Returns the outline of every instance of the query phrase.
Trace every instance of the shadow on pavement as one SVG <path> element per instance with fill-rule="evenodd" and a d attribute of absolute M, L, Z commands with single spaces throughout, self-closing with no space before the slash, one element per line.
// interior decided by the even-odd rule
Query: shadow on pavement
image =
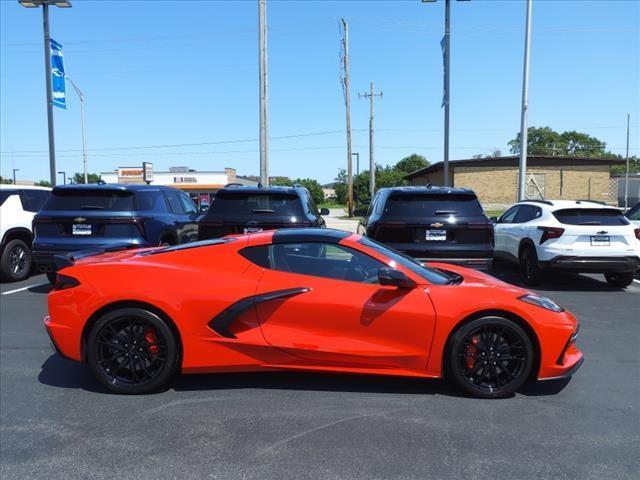
<path fill-rule="evenodd" d="M 168 388 L 179 392 L 248 389 L 256 389 L 331 392 L 349 392 L 383 394 L 435 395 L 465 398 L 474 398 L 462 392 L 446 381 L 437 379 L 430 379 L 340 374 L 294 372 L 257 372 L 251 373 L 194 374 L 177 376 Z M 60 388 L 77 389 L 98 393 L 112 394 L 96 380 L 87 365 L 71 361 L 54 354 L 43 363 L 38 379 L 40 383 Z M 522 388 L 519 393 L 528 396 L 541 396 L 558 394 L 569 383 L 570 379 L 533 383 Z"/>
<path fill-rule="evenodd" d="M 40 285 L 32 287 L 28 289 L 29 292 L 43 294 L 47 294 L 51 291 L 53 286 L 50 284 L 42 284 L 44 285 Z"/>

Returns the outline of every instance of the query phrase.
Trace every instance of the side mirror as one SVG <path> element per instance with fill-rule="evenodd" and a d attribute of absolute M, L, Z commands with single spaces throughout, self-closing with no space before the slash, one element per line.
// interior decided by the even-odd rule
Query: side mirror
<path fill-rule="evenodd" d="M 330 214 L 330 212 L 328 208 L 321 208 L 320 211 L 320 215 L 325 216 Z"/>
<path fill-rule="evenodd" d="M 378 274 L 378 278 L 380 285 L 395 286 L 399 288 L 414 288 L 416 285 L 416 283 L 405 275 L 404 273 L 398 270 L 387 267 L 380 267 Z"/>
<path fill-rule="evenodd" d="M 497 216 L 493 216 L 489 218 L 490 221 L 494 223 L 499 223 L 499 218 Z"/>

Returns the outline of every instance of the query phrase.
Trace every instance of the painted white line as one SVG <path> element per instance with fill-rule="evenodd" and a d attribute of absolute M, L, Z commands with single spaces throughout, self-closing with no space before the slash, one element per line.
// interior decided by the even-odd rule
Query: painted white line
<path fill-rule="evenodd" d="M 632 281 L 640 284 L 640 280 L 635 279 Z"/>
<path fill-rule="evenodd" d="M 12 290 L 4 292 L 2 292 L 2 295 L 7 295 L 27 290 L 31 288 L 47 285 L 49 284 L 49 282 L 45 282 L 43 283 L 31 285 L 17 289 Z"/>

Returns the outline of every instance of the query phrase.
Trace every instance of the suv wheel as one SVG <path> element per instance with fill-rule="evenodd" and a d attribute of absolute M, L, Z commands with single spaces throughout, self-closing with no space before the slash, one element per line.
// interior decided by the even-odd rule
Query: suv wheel
<path fill-rule="evenodd" d="M 15 239 L 8 242 L 3 251 L 0 260 L 0 269 L 3 280 L 14 281 L 18 281 L 26 279 L 30 273 L 32 262 L 32 257 L 30 248 L 25 242 L 19 239 Z"/>
<path fill-rule="evenodd" d="M 624 288 L 628 286 L 633 282 L 634 276 L 633 272 L 626 272 L 622 273 L 609 273 L 605 274 L 605 278 L 608 283 L 613 286 L 621 288 Z"/>
<path fill-rule="evenodd" d="M 521 275 L 525 284 L 531 286 L 539 284 L 542 280 L 544 276 L 544 271 L 540 268 L 535 250 L 530 247 L 526 247 L 521 251 L 519 262 Z"/>

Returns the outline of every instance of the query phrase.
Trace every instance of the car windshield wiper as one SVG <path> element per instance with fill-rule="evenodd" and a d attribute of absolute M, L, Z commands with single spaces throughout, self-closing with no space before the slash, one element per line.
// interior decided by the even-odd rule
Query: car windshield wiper
<path fill-rule="evenodd" d="M 252 212 L 255 213 L 275 213 L 275 210 L 269 209 L 253 209 Z"/>
<path fill-rule="evenodd" d="M 457 211 L 449 210 L 437 210 L 433 213 L 435 213 L 435 215 L 455 214 L 459 213 Z"/>
<path fill-rule="evenodd" d="M 103 206 L 93 205 L 83 205 L 79 208 L 82 210 L 101 210 L 105 208 Z"/>

